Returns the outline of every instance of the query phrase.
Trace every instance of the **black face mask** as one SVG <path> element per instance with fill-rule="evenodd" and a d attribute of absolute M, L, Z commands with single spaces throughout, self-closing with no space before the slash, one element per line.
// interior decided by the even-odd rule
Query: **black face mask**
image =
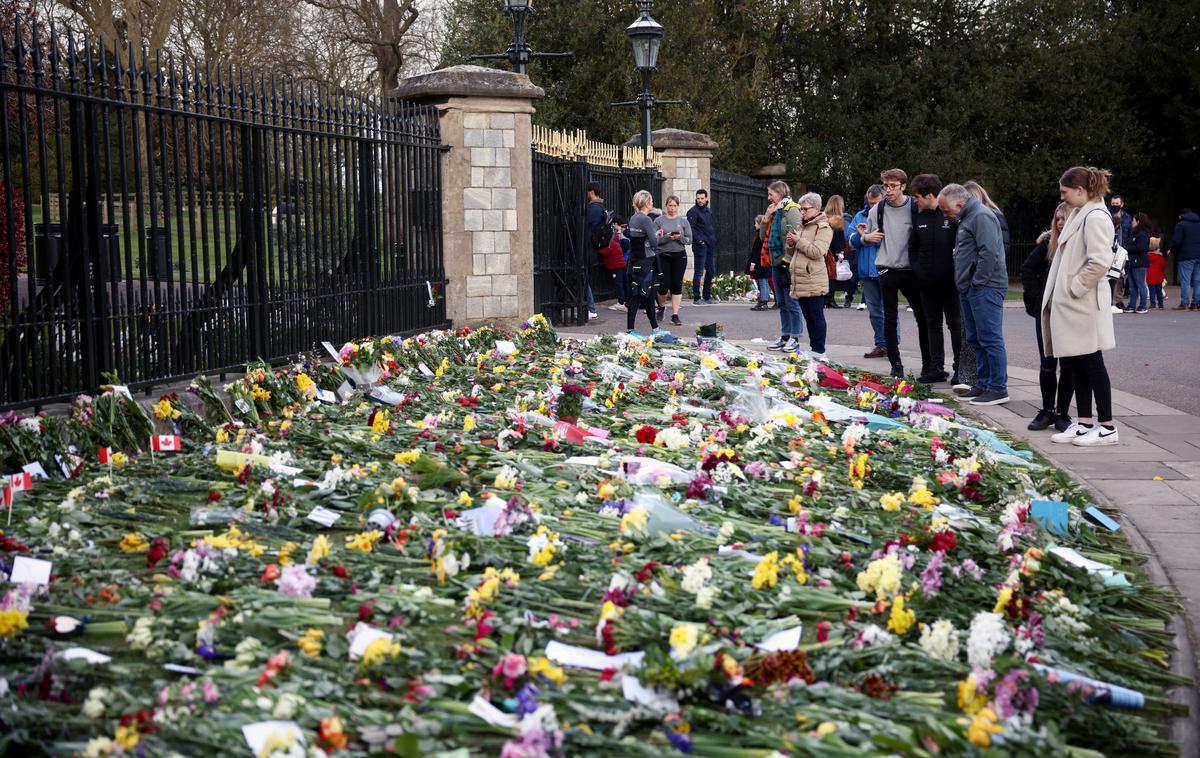
<path fill-rule="evenodd" d="M 1122 206 L 1114 204 L 1112 204 L 1109 206 L 1111 214 L 1116 214 L 1122 212 Z"/>

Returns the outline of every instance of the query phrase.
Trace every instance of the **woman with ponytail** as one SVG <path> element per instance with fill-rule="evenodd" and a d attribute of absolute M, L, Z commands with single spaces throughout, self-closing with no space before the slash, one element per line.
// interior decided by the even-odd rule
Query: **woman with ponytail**
<path fill-rule="evenodd" d="M 1060 359 L 1068 366 L 1075 385 L 1077 420 L 1064 431 L 1051 437 L 1053 441 L 1081 446 L 1115 445 L 1120 440 L 1113 421 L 1110 381 L 1102 353 L 1115 347 L 1111 292 L 1107 276 L 1113 257 L 1115 230 L 1111 215 L 1102 203 L 1108 191 L 1110 171 L 1091 167 L 1072 167 L 1059 178 L 1060 196 L 1070 210 L 1057 241 L 1041 305 L 1041 322 L 1045 355 Z M 1092 421 L 1092 398 L 1094 397 L 1099 424 Z"/>

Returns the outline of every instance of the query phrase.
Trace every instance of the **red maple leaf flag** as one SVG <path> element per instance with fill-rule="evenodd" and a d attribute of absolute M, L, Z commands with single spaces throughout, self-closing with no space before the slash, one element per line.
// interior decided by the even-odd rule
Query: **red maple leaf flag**
<path fill-rule="evenodd" d="M 31 490 L 32 486 L 32 475 L 26 471 L 21 473 L 11 474 L 7 476 L 8 482 L 8 488 L 11 493 Z"/>
<path fill-rule="evenodd" d="M 177 435 L 155 435 L 151 437 L 151 446 L 152 450 L 161 452 L 166 451 L 172 451 L 177 452 L 181 451 L 181 437 Z"/>
<path fill-rule="evenodd" d="M 112 448 L 110 447 L 99 448 L 98 454 L 99 462 L 102 464 L 110 464 L 112 461 Z"/>

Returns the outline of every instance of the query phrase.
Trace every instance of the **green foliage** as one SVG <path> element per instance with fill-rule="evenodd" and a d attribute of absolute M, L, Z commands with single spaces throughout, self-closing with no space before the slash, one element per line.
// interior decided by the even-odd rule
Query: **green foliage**
<path fill-rule="evenodd" d="M 1139 197 L 1161 199 L 1160 215 L 1166 217 L 1169 202 L 1182 203 L 1200 164 L 1200 106 L 1193 95 L 1200 86 L 1197 16 L 1189 6 L 1091 0 L 1002 0 L 992 3 L 966 3 L 955 0 L 678 0 L 657 3 L 652 12 L 667 30 L 651 90 L 661 98 L 686 98 L 692 106 L 657 110 L 653 124 L 707 132 L 720 144 L 715 163 L 723 168 L 747 173 L 772 162 L 785 162 L 789 175 L 816 190 L 856 197 L 887 166 L 938 173 L 944 180 L 976 178 L 1005 206 L 1050 205 L 1056 198 L 1056 178 L 1070 164 L 1092 163 L 1113 169 L 1118 190 Z M 639 131 L 635 108 L 609 109 L 610 101 L 632 99 L 640 88 L 623 28 L 637 16 L 634 2 L 542 0 L 526 28 L 537 51 L 575 50 L 575 60 L 534 61 L 528 73 L 547 92 L 535 120 L 558 129 L 586 129 L 596 139 L 620 143 Z M 468 0 L 453 7 L 443 65 L 459 63 L 463 53 L 503 51 L 512 27 L 493 0 Z"/>

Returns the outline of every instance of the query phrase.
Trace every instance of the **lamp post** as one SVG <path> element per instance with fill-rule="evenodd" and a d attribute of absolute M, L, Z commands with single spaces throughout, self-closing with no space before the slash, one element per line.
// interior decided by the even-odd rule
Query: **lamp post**
<path fill-rule="evenodd" d="M 469 54 L 465 56 L 465 61 L 482 60 L 508 60 L 516 73 L 525 74 L 527 65 L 532 58 L 573 57 L 574 53 L 570 51 L 559 53 L 543 53 L 533 52 L 525 37 L 525 25 L 526 17 L 532 14 L 534 10 L 531 0 L 505 0 L 504 14 L 512 17 L 514 29 L 512 40 L 504 53 L 482 54 Z"/>
<path fill-rule="evenodd" d="M 649 165 L 651 154 L 651 112 L 657 105 L 686 104 L 685 100 L 657 100 L 650 91 L 650 78 L 656 67 L 658 55 L 664 33 L 664 27 L 650 15 L 651 0 L 638 0 L 640 16 L 626 28 L 626 33 L 630 40 L 634 59 L 635 67 L 641 76 L 642 84 L 642 91 L 634 101 L 611 102 L 610 106 L 624 106 L 637 105 L 641 111 L 641 136 L 645 164 Z"/>

